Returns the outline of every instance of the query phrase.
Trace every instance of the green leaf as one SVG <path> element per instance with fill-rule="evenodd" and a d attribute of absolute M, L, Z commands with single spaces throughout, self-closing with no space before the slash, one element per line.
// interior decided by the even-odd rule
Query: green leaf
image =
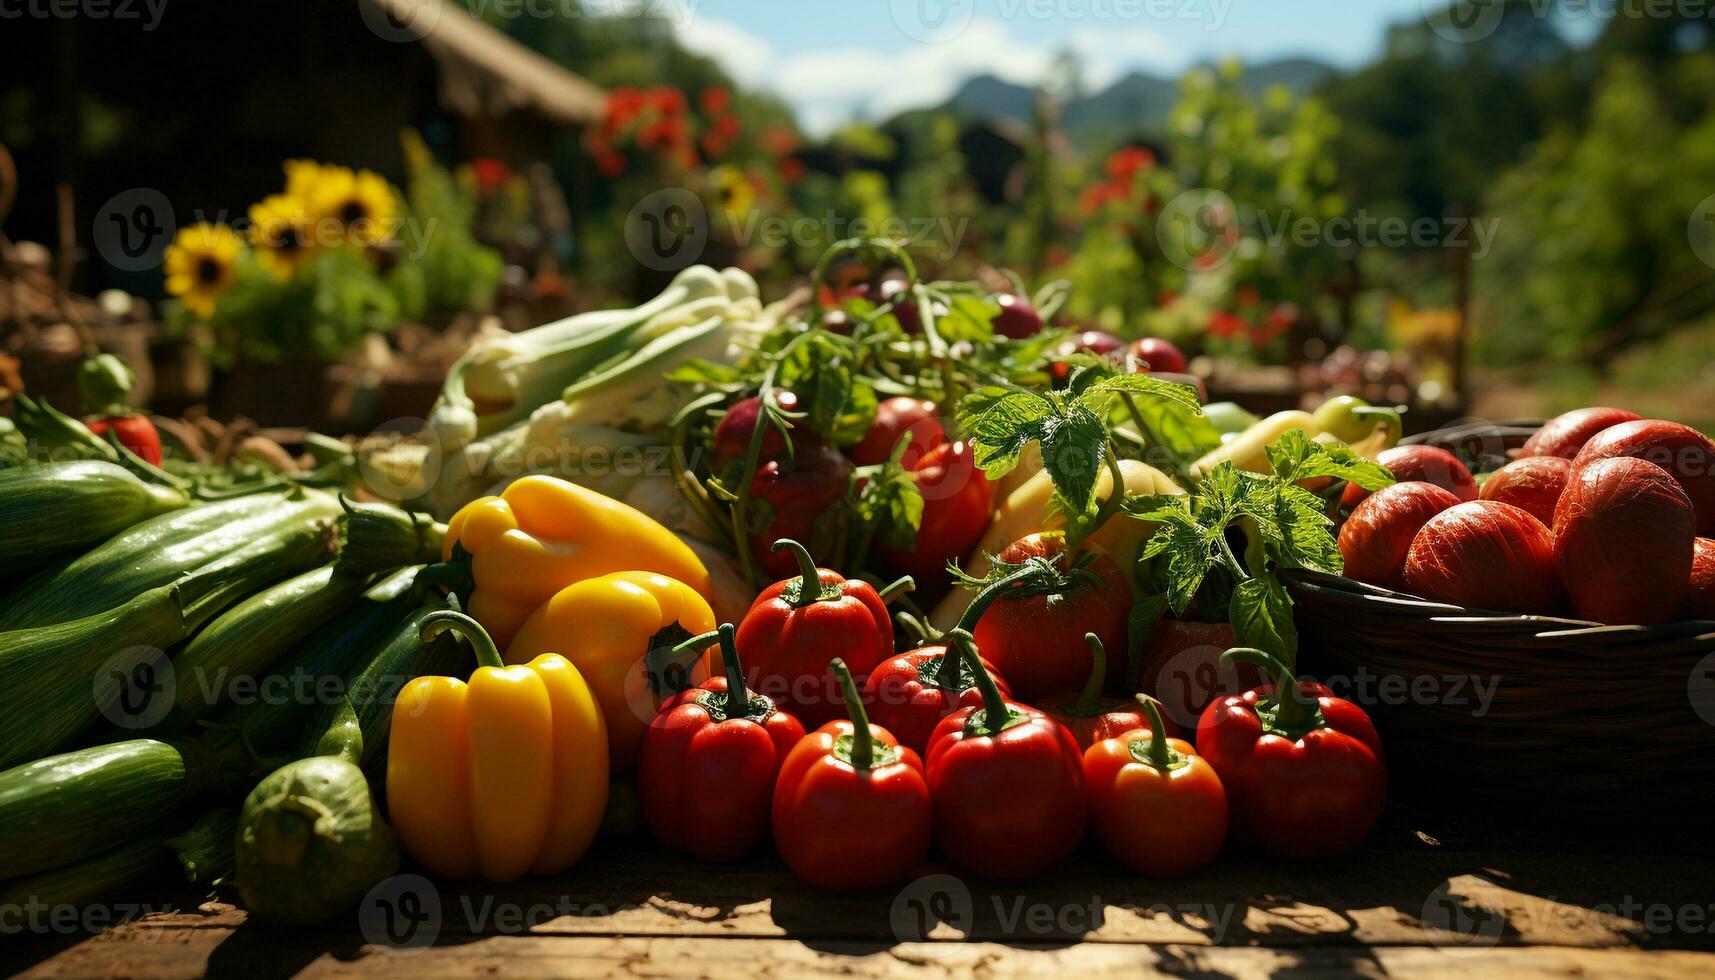
<path fill-rule="evenodd" d="M 947 314 L 936 321 L 936 329 L 942 339 L 948 342 L 968 341 L 974 343 L 994 340 L 992 321 L 1000 312 L 1000 306 L 991 300 L 974 294 L 959 293 L 949 296 Z"/>
<path fill-rule="evenodd" d="M 1076 512 L 1089 508 L 1107 450 L 1107 431 L 1102 419 L 1083 405 L 1073 404 L 1064 416 L 1048 416 L 1042 421 L 1041 448 L 1044 466 L 1055 489 Z"/>
<path fill-rule="evenodd" d="M 1121 393 L 1158 398 L 1174 402 L 1201 416 L 1201 404 L 1195 389 L 1189 385 L 1164 380 L 1152 375 L 1141 373 L 1113 373 L 1092 383 L 1085 391 L 1080 400 Z"/>
<path fill-rule="evenodd" d="M 1048 397 L 1022 389 L 985 385 L 961 399 L 957 415 L 960 427 L 969 433 L 976 465 L 992 478 L 1002 477 L 1016 466 L 1020 454 L 1030 443 L 1045 440 L 1047 424 L 1058 406 Z"/>
<path fill-rule="evenodd" d="M 1333 529 L 1333 521 L 1327 516 L 1320 498 L 1295 485 L 1276 482 L 1267 488 L 1267 492 L 1255 495 L 1241 503 L 1242 512 L 1254 519 L 1264 539 L 1269 555 L 1277 564 L 1339 574 L 1343 568 L 1343 561 Z"/>
<path fill-rule="evenodd" d="M 1273 655 L 1289 666 L 1295 665 L 1298 648 L 1298 637 L 1292 616 L 1292 601 L 1282 585 L 1271 574 L 1246 579 L 1235 588 L 1229 606 L 1229 616 L 1238 645 L 1255 647 Z"/>
<path fill-rule="evenodd" d="M 704 384 L 721 387 L 737 384 L 742 380 L 742 375 L 738 368 L 734 366 L 698 359 L 680 365 L 666 375 L 668 381 L 690 384 Z"/>
<path fill-rule="evenodd" d="M 1141 688 L 1141 661 L 1143 649 L 1169 606 L 1169 596 L 1164 593 L 1136 596 L 1128 616 L 1127 639 L 1127 690 L 1135 691 Z"/>
<path fill-rule="evenodd" d="M 1393 484 L 1396 478 L 1384 466 L 1364 459 L 1345 445 L 1320 443 L 1309 438 L 1302 429 L 1291 429 L 1265 450 L 1272 469 L 1279 478 L 1291 484 L 1315 478 L 1332 477 L 1350 482 L 1372 491 Z"/>
<path fill-rule="evenodd" d="M 881 466 L 879 474 L 865 482 L 857 500 L 857 516 L 886 546 L 907 551 L 914 547 L 923 516 L 924 500 L 911 474 L 895 461 L 891 460 Z"/>
<path fill-rule="evenodd" d="M 1197 460 L 1221 446 L 1221 433 L 1201 411 L 1188 408 L 1181 402 L 1170 398 L 1134 399 L 1134 403 L 1143 428 L 1142 434 L 1150 443 L 1145 453 L 1146 460 L 1164 471 L 1182 474 Z M 1158 454 L 1164 458 L 1158 462 L 1153 458 Z"/>

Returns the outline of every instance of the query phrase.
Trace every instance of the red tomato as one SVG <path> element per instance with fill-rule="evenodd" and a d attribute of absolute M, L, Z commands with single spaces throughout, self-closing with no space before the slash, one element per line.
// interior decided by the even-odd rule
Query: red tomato
<path fill-rule="evenodd" d="M 1578 617 L 1607 624 L 1658 624 L 1675 617 L 1690 583 L 1695 541 L 1694 512 L 1691 500 L 1669 472 L 1646 460 L 1623 457 L 1595 460 L 1578 466 L 1555 512 L 1553 549 L 1559 575 Z"/>
<path fill-rule="evenodd" d="M 1107 650 L 1125 651 L 1133 592 L 1115 560 L 1099 551 L 1089 568 L 1099 583 L 1081 583 L 1063 597 L 1000 598 L 984 612 L 973 631 L 978 651 L 1007 679 L 1016 695 L 1027 703 L 1057 691 L 1079 689 L 1092 671 L 1093 655 L 1083 636 L 1094 632 Z M 1060 534 L 1033 534 L 1008 545 L 998 557 L 1004 562 L 1017 565 L 1034 556 L 1064 561 L 1065 540 Z M 1116 688 L 1125 678 L 1125 657 L 1109 657 L 1107 683 Z"/>
<path fill-rule="evenodd" d="M 1715 620 L 1715 540 L 1699 537 L 1694 544 L 1694 556 L 1689 589 L 1681 613 L 1682 618 L 1691 619 Z"/>
<path fill-rule="evenodd" d="M 753 553 L 760 567 L 776 578 L 790 576 L 797 568 L 796 559 L 791 552 L 770 550 L 777 539 L 788 538 L 808 544 L 819 539 L 815 531 L 818 523 L 846 494 L 852 466 L 843 455 L 824 445 L 800 447 L 792 461 L 771 460 L 759 467 L 751 485 L 752 499 L 766 503 L 770 509 L 772 519 L 762 532 L 750 535 Z"/>
<path fill-rule="evenodd" d="M 862 440 L 847 452 L 856 465 L 873 465 L 885 462 L 900 439 L 908 431 L 912 436 L 912 443 L 900 461 L 909 470 L 921 456 L 947 441 L 946 433 L 939 419 L 939 409 L 933 401 L 898 396 L 886 399 L 879 403 L 874 421 Z"/>
<path fill-rule="evenodd" d="M 1141 363 L 1140 368 L 1157 373 L 1186 373 L 1188 363 L 1183 353 L 1173 344 L 1160 338 L 1146 337 L 1133 342 L 1128 352 Z"/>
<path fill-rule="evenodd" d="M 1415 481 L 1390 485 L 1364 499 L 1353 512 L 1340 530 L 1339 545 L 1345 564 L 1345 575 L 1355 580 L 1395 590 L 1404 588 L 1404 562 L 1413 542 L 1425 524 L 1435 516 L 1461 503 L 1459 498 L 1444 488 L 1426 482 Z"/>
<path fill-rule="evenodd" d="M 1512 504 L 1526 510 L 1547 525 L 1552 526 L 1555 508 L 1573 469 L 1572 461 L 1559 456 L 1547 455 L 1520 458 L 1493 473 L 1483 485 L 1480 499 Z"/>
<path fill-rule="evenodd" d="M 1667 471 L 1688 495 L 1694 507 L 1698 534 L 1705 536 L 1715 535 L 1715 443 L 1698 431 L 1679 423 L 1660 420 L 1638 420 L 1611 426 L 1592 437 L 1574 460 L 1574 481 L 1578 470 L 1594 460 L 1622 457 L 1631 457 L 1646 460 Z"/>
<path fill-rule="evenodd" d="M 1483 500 L 1458 504 L 1431 519 L 1414 539 L 1405 564 L 1405 581 L 1410 592 L 1449 604 L 1526 613 L 1549 613 L 1559 596 L 1554 567 L 1554 539 L 1549 529 L 1522 508 Z"/>
<path fill-rule="evenodd" d="M 1548 422 L 1526 442 L 1521 452 L 1521 457 L 1550 456 L 1573 459 L 1589 439 L 1604 430 L 1618 424 L 1639 419 L 1639 415 L 1623 409 L 1606 407 L 1593 407 L 1570 411 Z"/>
<path fill-rule="evenodd" d="M 975 465 L 971 448 L 963 441 L 940 444 L 918 459 L 912 470 L 925 504 L 914 547 L 908 551 L 883 546 L 877 549 L 894 568 L 925 582 L 944 581 L 948 561 L 965 559 L 987 528 L 992 512 L 993 485 Z"/>
<path fill-rule="evenodd" d="M 1377 457 L 1377 462 L 1387 468 L 1399 482 L 1421 481 L 1443 487 L 1465 502 L 1477 500 L 1480 494 L 1477 483 L 1465 465 L 1452 452 L 1434 447 L 1413 445 L 1396 447 L 1383 452 Z M 1370 493 L 1354 483 L 1348 485 L 1342 498 L 1342 507 L 1353 508 Z"/>

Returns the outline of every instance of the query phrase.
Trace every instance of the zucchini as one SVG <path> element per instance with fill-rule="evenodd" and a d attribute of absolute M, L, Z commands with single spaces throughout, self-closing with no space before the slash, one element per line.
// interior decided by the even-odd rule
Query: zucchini
<path fill-rule="evenodd" d="M 20 470 L 0 471 L 0 540 L 7 544 L 0 552 L 0 579 L 43 566 L 58 555 L 86 549 L 143 520 L 188 506 L 189 500 L 177 490 L 147 483 L 117 464 L 94 460 L 49 463 Z"/>
<path fill-rule="evenodd" d="M 0 878 L 25 875 L 87 859 L 103 848 L 157 829 L 187 805 L 207 795 L 237 796 L 254 776 L 253 750 L 268 752 L 296 739 L 311 704 L 300 699 L 260 699 L 230 708 L 198 739 L 135 739 L 82 749 L 0 772 Z M 328 677 L 342 680 L 380 647 L 412 609 L 417 598 L 408 591 L 416 570 L 408 570 L 378 582 L 356 606 L 318 631 L 274 673 L 296 684 L 300 676 L 312 682 Z"/>
<path fill-rule="evenodd" d="M 251 683 L 276 663 L 289 649 L 358 599 L 369 583 L 367 577 L 345 573 L 336 562 L 281 582 L 240 602 L 204 628 L 172 661 L 176 690 L 172 705 L 174 715 L 190 719 L 200 718 L 226 700 L 235 685 Z"/>
<path fill-rule="evenodd" d="M 17 877 L 65 865 L 89 856 L 92 850 L 124 839 L 128 832 L 152 830 L 179 810 L 184 802 L 205 786 L 208 760 L 196 756 L 196 745 L 146 739 L 134 739 L 53 756 L 0 772 L 0 870 L 0 877 Z"/>
<path fill-rule="evenodd" d="M 67 622 L 116 608 L 144 591 L 165 585 L 260 538 L 341 514 L 337 499 L 325 493 L 299 488 L 290 492 L 243 497 L 163 515 L 124 531 L 89 553 L 33 576 L 0 603 L 0 632 Z"/>
<path fill-rule="evenodd" d="M 389 638 L 362 668 L 348 676 L 344 692 L 362 733 L 361 763 L 366 769 L 385 759 L 393 705 L 402 686 L 419 676 L 453 674 L 468 670 L 470 650 L 456 634 L 443 633 L 426 643 L 422 637 L 422 619 L 430 613 L 447 607 L 448 603 L 438 597 L 423 604 L 398 623 Z M 335 728 L 346 703 L 324 703 L 306 727 L 300 753 L 306 756 L 316 754 L 316 746 L 325 732 Z"/>
<path fill-rule="evenodd" d="M 253 541 L 219 561 L 211 562 L 176 582 L 143 592 L 116 608 L 60 624 L 0 633 L 0 691 L 6 692 L 6 710 L 0 713 L 0 766 L 9 767 L 59 749 L 106 710 L 121 704 L 136 716 L 126 684 L 96 684 L 103 670 L 132 669 L 179 642 L 236 600 L 283 577 L 326 560 L 333 547 L 332 527 L 324 523 L 302 522 Z"/>
<path fill-rule="evenodd" d="M 160 831 L 126 842 L 75 863 L 0 884 L 0 907 L 15 909 L 81 907 L 110 897 L 123 889 L 156 878 L 176 865 L 188 882 L 208 885 L 230 875 L 234 866 L 233 841 L 237 826 L 237 811 L 226 809 L 206 812 L 176 836 Z M 106 925 L 118 925 L 123 920 L 114 920 Z"/>

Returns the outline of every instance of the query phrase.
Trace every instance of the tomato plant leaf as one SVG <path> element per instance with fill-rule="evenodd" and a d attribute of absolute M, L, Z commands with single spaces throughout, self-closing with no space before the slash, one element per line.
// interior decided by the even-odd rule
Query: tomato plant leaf
<path fill-rule="evenodd" d="M 1057 493 L 1062 496 L 1076 513 L 1089 508 L 1107 448 L 1107 431 L 1102 419 L 1083 405 L 1074 403 L 1063 415 L 1049 415 L 1044 418 L 1040 436 L 1044 466 Z"/>
<path fill-rule="evenodd" d="M 1292 601 L 1282 585 L 1271 574 L 1253 577 L 1237 584 L 1229 604 L 1229 617 L 1238 645 L 1260 649 L 1280 659 L 1289 666 L 1295 665 L 1298 648 L 1298 637 L 1292 616 Z"/>
<path fill-rule="evenodd" d="M 1128 616 L 1127 638 L 1127 690 L 1136 691 L 1141 689 L 1142 651 L 1169 606 L 1169 596 L 1164 593 L 1136 596 Z"/>
<path fill-rule="evenodd" d="M 1393 475 L 1382 465 L 1364 459 L 1347 446 L 1317 442 L 1309 438 L 1302 429 L 1291 429 L 1272 445 L 1264 448 L 1275 475 L 1285 482 L 1294 483 L 1316 478 L 1329 477 L 1345 480 L 1372 492 L 1395 482 Z"/>
<path fill-rule="evenodd" d="M 993 479 L 1003 476 L 1014 468 L 1022 451 L 1031 443 L 1045 439 L 1048 422 L 1058 408 L 1051 398 L 1019 388 L 1000 386 L 986 386 L 969 393 L 961 400 L 957 415 L 959 425 L 967 432 L 974 451 L 974 463 Z"/>

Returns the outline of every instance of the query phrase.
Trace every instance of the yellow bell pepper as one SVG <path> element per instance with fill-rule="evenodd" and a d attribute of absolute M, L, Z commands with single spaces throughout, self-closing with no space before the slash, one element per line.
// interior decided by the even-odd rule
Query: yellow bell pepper
<path fill-rule="evenodd" d="M 526 665 L 505 666 L 495 646 L 474 619 L 445 609 L 423 617 L 424 640 L 450 628 L 464 634 L 476 648 L 479 665 L 467 683 L 451 677 L 421 677 L 403 687 L 392 711 L 386 785 L 390 817 L 405 849 L 429 870 L 454 880 L 481 877 L 501 884 L 528 874 L 554 874 L 573 866 L 592 843 L 602 820 L 609 784 L 605 723 L 592 691 L 574 666 L 558 654 L 543 654 Z"/>
<path fill-rule="evenodd" d="M 540 606 L 524 624 L 506 650 L 505 660 L 513 664 L 526 663 L 548 651 L 561 650 L 587 681 L 603 713 L 607 727 L 610 767 L 617 774 L 633 767 L 646 730 L 658 707 L 669 650 L 678 642 L 716 630 L 718 623 L 708 602 L 692 588 L 672 578 L 651 572 L 624 571 L 589 579 L 569 585 Z M 714 647 L 708 647 L 681 676 L 675 690 L 702 682 L 715 666 Z"/>
<path fill-rule="evenodd" d="M 463 597 L 468 611 L 503 647 L 512 640 L 520 626 L 540 605 L 571 583 L 619 571 L 638 569 L 666 574 L 709 598 L 710 578 L 705 566 L 677 536 L 634 508 L 572 483 L 554 477 L 535 475 L 516 480 L 500 496 L 478 498 L 459 510 L 449 522 L 442 558 L 451 559 L 457 546 L 469 554 L 473 592 Z"/>

